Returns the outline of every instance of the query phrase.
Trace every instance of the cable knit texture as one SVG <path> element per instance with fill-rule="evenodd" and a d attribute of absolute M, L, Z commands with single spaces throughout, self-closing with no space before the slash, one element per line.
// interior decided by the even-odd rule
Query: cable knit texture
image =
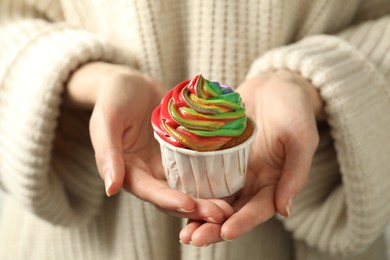
<path fill-rule="evenodd" d="M 240 259 L 298 260 L 371 259 L 385 259 L 382 233 L 390 217 L 390 166 L 388 162 L 390 151 L 390 46 L 390 4 L 387 0 L 358 1 L 318 0 L 276 1 L 262 0 L 245 1 L 159 0 L 76 1 L 46 0 L 1 0 L 0 5 L 0 186 L 7 194 L 0 225 L 0 259 Z M 308 185 L 294 201 L 292 215 L 287 219 L 272 219 L 241 238 L 200 249 L 179 245 L 180 220 L 162 214 L 152 206 L 124 193 L 112 198 L 105 198 L 103 184 L 97 172 L 88 133 L 88 113 L 61 108 L 61 95 L 71 73 L 83 64 L 97 60 L 121 64 L 136 68 L 158 79 L 168 88 L 197 74 L 237 87 L 242 81 L 268 70 L 284 68 L 299 72 L 318 88 L 326 104 L 328 123 L 319 126 L 321 138 L 312 166 Z"/>

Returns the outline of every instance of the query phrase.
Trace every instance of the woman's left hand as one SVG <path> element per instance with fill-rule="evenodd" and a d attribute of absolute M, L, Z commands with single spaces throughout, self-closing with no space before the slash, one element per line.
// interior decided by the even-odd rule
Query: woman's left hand
<path fill-rule="evenodd" d="M 189 243 L 200 247 L 224 240 L 230 240 L 240 237 L 271 218 L 277 213 L 287 217 L 290 213 L 293 198 L 300 192 L 306 183 L 313 156 L 319 141 L 319 137 L 316 124 L 316 118 L 320 120 L 324 119 L 323 104 L 316 89 L 306 80 L 297 74 L 283 70 L 260 75 L 244 82 L 237 90 L 240 94 L 245 104 L 248 116 L 254 120 L 257 126 L 257 135 L 252 145 L 246 181 L 245 185 L 238 193 L 226 199 L 232 206 L 235 213 L 224 222 L 219 224 L 192 220 L 183 228 L 180 234 L 180 240 L 185 244 Z"/>

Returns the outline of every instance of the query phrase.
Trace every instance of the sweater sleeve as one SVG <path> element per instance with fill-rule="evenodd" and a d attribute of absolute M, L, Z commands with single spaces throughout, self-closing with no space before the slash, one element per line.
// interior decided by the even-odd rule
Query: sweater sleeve
<path fill-rule="evenodd" d="M 44 0 L 36 1 L 32 4 L 19 1 L 1 1 L 0 38 L 0 187 L 18 203 L 22 204 L 28 211 L 53 224 L 66 226 L 82 223 L 95 215 L 104 198 L 104 187 L 95 168 L 93 152 L 89 141 L 88 128 L 88 116 L 76 111 L 61 112 L 61 96 L 67 80 L 72 72 L 83 64 L 96 60 L 132 65 L 131 57 L 123 57 L 116 49 L 103 39 L 89 32 L 69 26 L 61 21 L 62 17 L 60 5 L 54 0 Z"/>
<path fill-rule="evenodd" d="M 282 68 L 298 72 L 309 80 L 318 88 L 325 103 L 325 109 L 328 115 L 329 136 L 325 130 L 321 132 L 321 143 L 313 161 L 308 184 L 302 193 L 298 195 L 293 204 L 292 215 L 284 221 L 287 229 L 291 231 L 297 239 L 303 240 L 310 245 L 328 253 L 346 255 L 362 252 L 381 235 L 390 218 L 390 166 L 389 162 L 390 144 L 390 17 L 386 16 L 379 19 L 364 22 L 335 35 L 324 35 L 310 36 L 294 44 L 272 50 L 254 62 L 247 77 L 251 77 L 263 71 Z"/>

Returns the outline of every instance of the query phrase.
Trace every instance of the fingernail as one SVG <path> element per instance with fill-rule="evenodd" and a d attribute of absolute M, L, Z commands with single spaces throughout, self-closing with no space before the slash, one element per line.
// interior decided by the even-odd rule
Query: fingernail
<path fill-rule="evenodd" d="M 105 185 L 106 194 L 109 198 L 112 194 L 110 193 L 110 189 L 113 183 L 111 172 L 111 171 L 107 170 L 104 176 L 105 180 L 104 179 Z"/>
<path fill-rule="evenodd" d="M 191 213 L 195 211 L 195 209 L 189 210 L 187 210 L 183 208 L 178 208 L 177 211 L 184 213 Z"/>
<path fill-rule="evenodd" d="M 290 197 L 287 202 L 286 208 L 287 216 L 288 217 L 290 216 L 292 203 L 292 197 Z"/>
<path fill-rule="evenodd" d="M 221 233 L 220 236 L 224 241 L 230 241 L 232 240 L 226 239 Z"/>
<path fill-rule="evenodd" d="M 217 221 L 215 219 L 211 217 L 208 217 L 206 218 L 208 222 L 217 223 L 223 222 L 221 221 L 223 220 Z"/>
<path fill-rule="evenodd" d="M 198 246 L 193 244 L 191 240 L 189 243 L 189 245 L 190 245 L 200 248 L 204 248 L 208 246 L 210 245 L 208 244 L 202 246 Z"/>

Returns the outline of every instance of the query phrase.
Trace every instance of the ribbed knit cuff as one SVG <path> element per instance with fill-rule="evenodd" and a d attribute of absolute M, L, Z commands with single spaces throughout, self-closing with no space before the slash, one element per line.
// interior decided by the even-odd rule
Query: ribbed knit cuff
<path fill-rule="evenodd" d="M 98 60 L 115 63 L 132 64 L 131 59 L 126 60 L 118 54 L 116 50 L 107 43 L 90 33 L 58 24 L 43 26 L 40 22 L 39 30 L 20 47 L 6 71 L 2 76 L 3 81 L 0 90 L 0 172 L 2 187 L 27 208 L 40 217 L 55 224 L 64 225 L 79 224 L 88 217 L 92 216 L 97 212 L 104 197 L 103 183 L 97 173 L 94 164 L 93 152 L 76 145 L 67 154 L 53 153 L 53 142 L 60 110 L 61 96 L 66 81 L 75 69 L 85 63 Z M 13 34 L 7 35 L 16 41 L 25 35 L 22 29 L 10 28 Z M 78 160 L 71 159 L 82 155 Z M 69 170 L 68 175 L 63 169 Z"/>
<path fill-rule="evenodd" d="M 288 69 L 299 73 L 311 81 L 313 85 L 319 88 L 321 96 L 325 102 L 332 137 L 343 182 L 329 194 L 322 194 L 326 197 L 318 205 L 296 211 L 285 222 L 288 229 L 292 231 L 297 238 L 305 240 L 309 244 L 329 253 L 346 255 L 360 252 L 367 248 L 381 233 L 389 220 L 390 212 L 390 196 L 388 192 L 390 188 L 388 155 L 390 154 L 390 130 L 390 119 L 390 92 L 389 85 L 383 76 L 368 58 L 347 42 L 335 36 L 320 35 L 307 38 L 295 44 L 270 51 L 254 63 L 247 77 L 252 77 L 264 71 L 276 69 Z M 307 204 L 313 198 L 301 196 L 296 198 L 300 205 Z M 335 178 L 335 173 L 327 174 L 331 178 Z M 317 183 L 319 192 L 322 188 L 321 183 Z M 305 188 L 315 190 L 314 186 Z M 328 164 L 325 159 L 322 164 Z"/>

